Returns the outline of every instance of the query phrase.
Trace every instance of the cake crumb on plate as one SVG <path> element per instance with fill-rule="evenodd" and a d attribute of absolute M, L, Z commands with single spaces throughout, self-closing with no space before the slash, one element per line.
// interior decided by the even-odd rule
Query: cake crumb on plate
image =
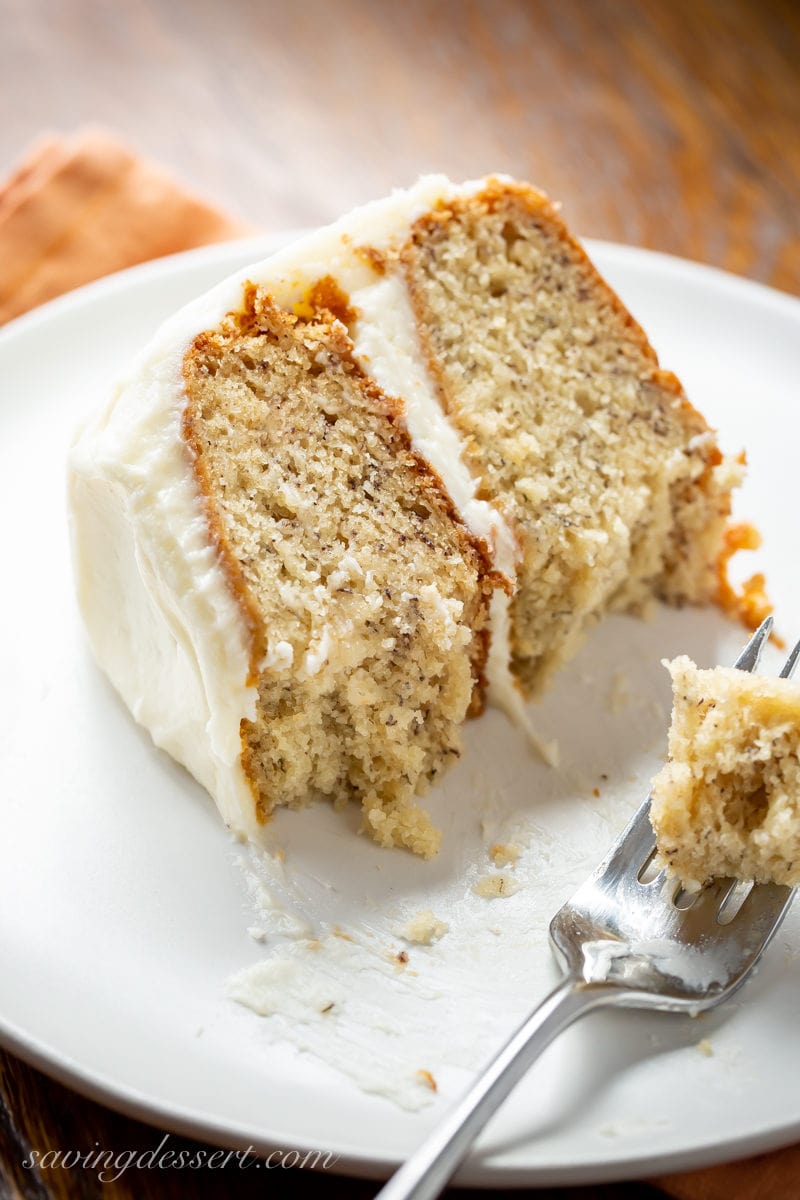
<path fill-rule="evenodd" d="M 402 935 L 408 941 L 423 945 L 428 945 L 442 938 L 449 930 L 449 924 L 438 919 L 430 909 L 418 911 L 405 926 Z"/>
<path fill-rule="evenodd" d="M 505 874 L 500 873 L 487 875 L 478 879 L 472 888 L 475 894 L 487 899 L 506 897 L 512 895 L 519 890 L 521 885 Z"/>
<path fill-rule="evenodd" d="M 496 843 L 489 849 L 489 856 L 497 867 L 517 864 L 516 863 L 520 855 L 520 847 L 511 843 Z"/>

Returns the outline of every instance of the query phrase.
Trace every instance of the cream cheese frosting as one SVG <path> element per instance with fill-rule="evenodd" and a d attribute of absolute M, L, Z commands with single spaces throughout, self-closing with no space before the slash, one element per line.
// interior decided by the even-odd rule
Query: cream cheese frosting
<path fill-rule="evenodd" d="M 241 765 L 240 722 L 254 717 L 257 691 L 250 678 L 250 639 L 242 614 L 209 537 L 203 501 L 188 463 L 181 427 L 186 403 L 182 371 L 184 356 L 195 337 L 241 307 L 245 285 L 252 282 L 266 288 L 278 304 L 291 309 L 321 277 L 333 276 L 358 315 L 353 332 L 356 355 L 384 392 L 402 400 L 412 445 L 436 470 L 466 526 L 489 546 L 496 568 L 514 585 L 517 548 L 513 533 L 499 508 L 477 497 L 477 485 L 465 461 L 461 439 L 443 411 L 420 348 L 409 298 L 398 267 L 382 274 L 358 248 L 367 246 L 384 253 L 401 246 L 415 220 L 440 202 L 476 193 L 486 181 L 454 186 L 443 176 L 430 176 L 409 189 L 362 208 L 231 277 L 166 321 L 119 387 L 107 408 L 81 431 L 69 457 L 73 552 L 79 600 L 95 656 L 139 722 L 148 728 L 155 743 L 185 765 L 213 796 L 228 826 L 251 839 L 258 831 L 254 799 Z M 499 589 L 493 599 L 488 698 L 519 720 L 524 710 L 510 670 L 508 595 Z M 292 665 L 292 646 L 269 638 L 262 667 L 284 670 Z M 325 630 L 321 642 L 308 646 L 302 667 L 311 674 L 325 652 Z"/>

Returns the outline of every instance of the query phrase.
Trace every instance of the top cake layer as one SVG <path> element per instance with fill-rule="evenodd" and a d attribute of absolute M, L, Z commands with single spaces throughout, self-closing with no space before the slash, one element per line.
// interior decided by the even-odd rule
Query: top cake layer
<path fill-rule="evenodd" d="M 102 415 L 86 428 L 72 455 L 72 502 L 80 599 L 96 655 L 140 722 L 210 789 L 228 823 L 251 834 L 274 803 L 300 801 L 287 784 L 274 731 L 303 722 L 298 694 L 329 697 L 319 717 L 330 735 L 321 747 L 302 742 L 308 794 L 361 795 L 373 834 L 429 852 L 433 843 L 397 815 L 457 748 L 456 726 L 487 684 L 505 707 L 520 707 L 513 675 L 534 691 L 574 649 L 590 623 L 611 608 L 636 609 L 654 594 L 675 602 L 710 600 L 735 467 L 722 459 L 711 431 L 658 361 L 642 332 L 596 272 L 544 196 L 508 180 L 485 180 L 460 186 L 438 176 L 354 213 L 229 280 L 167 322 Z M 391 782 L 401 755 L 387 676 L 369 697 L 347 697 L 347 673 L 362 670 L 372 677 L 390 661 L 394 689 L 402 677 L 413 717 L 406 734 L 402 795 Z M 330 763 L 339 734 L 366 714 L 364 745 L 349 744 L 347 762 Z M 370 461 L 373 478 L 341 466 L 349 451 L 338 426 L 349 412 L 354 462 Z M 422 661 L 399 649 L 396 632 L 433 640 Z M 359 495 L 326 511 L 325 477 Z M 394 507 L 409 519 L 373 534 L 375 520 Z M 385 575 L 372 618 L 362 604 L 377 574 Z M 309 514 L 315 503 L 327 522 L 322 551 Z M 368 564 L 361 540 L 382 538 L 384 550 Z M 401 586 L 412 562 L 421 565 L 414 592 Z M 417 539 L 415 553 L 405 560 L 394 537 Z M 279 558 L 288 541 L 302 570 Z M 288 422 L 285 397 L 304 398 Z M 391 460 L 406 482 L 392 489 Z M 490 603 L 493 634 L 487 647 L 486 606 Z M 249 516 L 244 493 L 260 497 Z M 346 663 L 342 643 L 360 647 Z M 304 454 L 286 451 L 295 436 Z"/>

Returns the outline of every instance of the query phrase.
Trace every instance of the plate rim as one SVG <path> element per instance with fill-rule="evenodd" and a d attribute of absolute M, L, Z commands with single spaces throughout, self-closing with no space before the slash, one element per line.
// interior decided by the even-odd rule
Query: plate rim
<path fill-rule="evenodd" d="M 207 1113 L 153 1096 L 89 1068 L 11 1022 L 0 1011 L 0 1045 L 46 1075 L 86 1097 L 148 1125 L 223 1146 L 243 1146 L 246 1140 L 265 1154 L 287 1140 L 285 1134 L 246 1128 L 239 1122 L 211 1118 Z M 734 1160 L 786 1146 L 800 1137 L 800 1116 L 776 1126 L 773 1122 L 743 1137 L 732 1136 L 710 1144 L 702 1139 L 684 1150 L 661 1153 L 628 1147 L 622 1160 L 610 1158 L 578 1165 L 535 1165 L 487 1164 L 473 1157 L 467 1160 L 456 1178 L 460 1184 L 489 1188 L 604 1183 L 684 1171 Z M 142 263 L 72 290 L 9 322 L 0 332 L 0 354 L 17 341 L 87 305 L 194 267 L 231 264 L 231 270 L 252 251 L 253 262 L 306 231 L 294 229 L 213 244 Z M 583 239 L 590 254 L 602 259 L 604 270 L 612 260 L 639 269 L 655 268 L 660 272 L 731 292 L 746 302 L 764 305 L 800 321 L 800 298 L 727 271 L 659 251 L 596 239 Z M 339 1158 L 330 1173 L 382 1180 L 398 1166 L 402 1159 L 376 1155 L 364 1146 L 340 1144 Z M 306 1152 L 320 1148 L 292 1134 L 292 1147 Z"/>
<path fill-rule="evenodd" d="M 800 1133 L 800 1118 L 779 1127 L 757 1130 L 745 1137 L 731 1136 L 711 1146 L 699 1143 L 683 1151 L 658 1154 L 645 1150 L 628 1154 L 624 1160 L 607 1159 L 570 1166 L 551 1164 L 525 1166 L 484 1163 L 470 1155 L 448 1185 L 484 1188 L 565 1187 L 641 1180 L 714 1166 L 785 1148 L 794 1143 Z M 184 1106 L 166 1103 L 139 1090 L 112 1080 L 80 1065 L 38 1039 L 21 1032 L 0 1014 L 0 1046 L 58 1083 L 95 1102 L 153 1128 L 225 1148 L 242 1149 L 250 1146 L 262 1157 L 274 1149 L 287 1149 L 287 1137 L 251 1128 L 245 1135 L 241 1123 L 214 1119 Z M 358 1146 L 347 1146 L 340 1142 L 328 1148 L 337 1155 L 337 1162 L 325 1171 L 333 1175 L 379 1180 L 388 1179 L 405 1159 L 377 1156 Z M 290 1148 L 307 1154 L 326 1149 L 292 1133 Z"/>
<path fill-rule="evenodd" d="M 115 272 L 70 290 L 20 315 L 0 327 L 0 349 L 4 349 L 9 341 L 34 329 L 39 325 L 103 296 L 112 295 L 128 287 L 194 264 L 203 265 L 222 262 L 251 248 L 256 256 L 252 260 L 253 264 L 273 251 L 308 233 L 309 229 L 296 227 L 207 245 L 152 259 Z M 592 258 L 596 254 L 630 264 L 645 265 L 650 260 L 672 275 L 689 275 L 699 281 L 740 291 L 752 300 L 783 308 L 800 317 L 800 297 L 769 285 L 709 264 L 666 252 L 626 243 L 588 237 L 578 239 Z"/>

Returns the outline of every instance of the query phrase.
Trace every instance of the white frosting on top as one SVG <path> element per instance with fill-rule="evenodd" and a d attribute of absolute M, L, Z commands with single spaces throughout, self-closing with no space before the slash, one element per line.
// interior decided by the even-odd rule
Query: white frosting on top
<path fill-rule="evenodd" d="M 292 307 L 320 277 L 333 276 L 359 314 L 354 331 L 356 353 L 384 391 L 404 400 L 411 443 L 436 471 L 469 529 L 492 548 L 496 567 L 514 582 L 516 541 L 499 511 L 476 495 L 476 483 L 464 459 L 459 435 L 443 413 L 423 359 L 405 286 L 398 273 L 381 274 L 358 249 L 367 246 L 383 252 L 403 243 L 413 222 L 441 201 L 475 193 L 485 181 L 455 186 L 442 176 L 431 176 L 300 240 L 223 282 L 166 322 L 132 368 L 105 411 L 87 425 L 72 448 L 70 488 L 74 556 L 79 599 L 95 655 L 138 720 L 150 730 L 153 740 L 186 766 L 213 795 L 226 822 L 237 831 L 253 837 L 258 829 L 252 795 L 240 763 L 240 722 L 255 714 L 256 690 L 250 676 L 250 635 L 216 552 L 209 542 L 203 501 L 191 471 L 181 426 L 186 401 L 181 370 L 186 350 L 198 333 L 217 326 L 227 313 L 240 309 L 245 283 L 262 284 L 280 305 Z M 508 599 L 497 591 L 492 607 L 495 630 L 489 667 L 490 696 L 519 719 L 520 698 L 508 668 Z M 326 629 L 295 664 L 291 645 L 270 638 L 261 668 L 317 672 L 327 656 Z"/>

